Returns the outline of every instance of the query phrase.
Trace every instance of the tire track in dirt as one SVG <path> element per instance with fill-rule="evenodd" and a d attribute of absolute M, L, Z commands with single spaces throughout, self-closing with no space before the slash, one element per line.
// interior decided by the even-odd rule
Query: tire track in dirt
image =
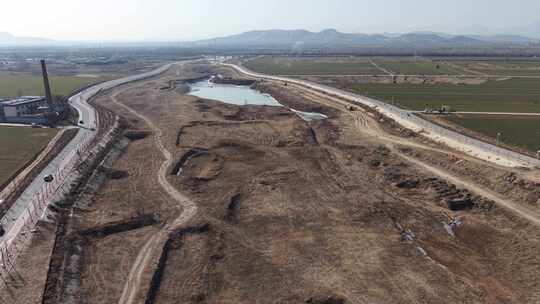
<path fill-rule="evenodd" d="M 464 183 L 462 179 L 443 170 L 437 168 L 422 161 L 408 156 L 400 152 L 394 145 L 399 145 L 446 154 L 459 154 L 462 159 L 480 164 L 486 164 L 486 162 L 470 156 L 446 150 L 442 148 L 437 148 L 415 142 L 386 133 L 367 112 L 360 108 L 353 112 L 346 111 L 341 107 L 335 105 L 337 104 L 347 106 L 354 105 L 353 103 L 299 86 L 295 85 L 289 85 L 300 91 L 302 95 L 315 102 L 338 109 L 343 113 L 353 116 L 358 131 L 383 141 L 394 152 L 408 162 L 413 164 L 422 169 L 440 177 L 452 183 L 493 201 L 515 214 L 535 225 L 540 225 L 540 214 L 507 198 L 504 198 L 497 194 L 471 182 Z M 490 163 L 489 165 L 496 168 L 502 168 L 500 165 Z M 504 169 L 515 172 L 517 171 L 510 168 L 504 167 Z"/>
<path fill-rule="evenodd" d="M 517 203 L 505 198 L 504 199 L 491 191 L 482 188 L 472 183 L 465 182 L 461 179 L 449 173 L 425 163 L 420 160 L 407 156 L 400 152 L 389 143 L 389 148 L 398 155 L 405 160 L 450 182 L 458 186 L 469 190 L 472 192 L 496 202 L 499 205 L 503 207 L 524 219 L 529 220 L 532 224 L 540 226 L 540 215 L 536 212 Z"/>
<path fill-rule="evenodd" d="M 153 236 L 148 240 L 139 253 L 132 267 L 118 303 L 121 304 L 129 304 L 133 303 L 138 293 L 144 271 L 148 266 L 152 260 L 154 250 L 162 248 L 159 244 L 167 240 L 169 233 L 173 232 L 176 228 L 187 223 L 192 218 L 197 214 L 197 207 L 195 203 L 175 189 L 167 180 L 167 171 L 173 161 L 172 155 L 165 147 L 162 141 L 162 131 L 150 119 L 134 110 L 130 107 L 118 101 L 116 97 L 125 91 L 133 89 L 135 87 L 129 87 L 123 90 L 115 92 L 111 97 L 113 102 L 130 113 L 141 119 L 153 130 L 155 143 L 158 148 L 165 158 L 160 167 L 158 174 L 158 182 L 168 195 L 179 203 L 183 208 L 182 214 L 172 222 L 166 225 L 163 230 Z"/>

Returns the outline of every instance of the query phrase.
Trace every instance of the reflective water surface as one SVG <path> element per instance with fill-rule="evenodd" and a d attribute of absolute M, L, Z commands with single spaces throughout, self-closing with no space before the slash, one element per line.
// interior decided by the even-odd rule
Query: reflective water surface
<path fill-rule="evenodd" d="M 201 81 L 189 84 L 191 90 L 189 94 L 195 96 L 206 99 L 216 100 L 226 103 L 237 105 L 255 105 L 278 106 L 284 106 L 268 94 L 265 94 L 253 89 L 248 86 L 242 86 L 226 84 L 217 84 L 213 83 L 208 80 Z M 319 120 L 329 118 L 325 115 L 320 113 L 298 111 L 294 109 L 290 109 L 305 121 Z"/>

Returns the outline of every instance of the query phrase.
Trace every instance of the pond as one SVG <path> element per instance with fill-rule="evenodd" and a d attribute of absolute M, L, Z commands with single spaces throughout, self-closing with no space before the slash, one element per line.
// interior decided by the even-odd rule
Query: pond
<path fill-rule="evenodd" d="M 220 84 L 212 83 L 209 79 L 189 84 L 191 90 L 189 94 L 201 98 L 215 100 L 234 105 L 253 105 L 276 106 L 282 107 L 284 105 L 281 104 L 269 94 L 262 93 L 247 86 L 243 86 L 227 84 Z M 298 111 L 294 109 L 289 109 L 303 119 L 307 121 L 327 119 L 328 118 L 325 114 Z"/>

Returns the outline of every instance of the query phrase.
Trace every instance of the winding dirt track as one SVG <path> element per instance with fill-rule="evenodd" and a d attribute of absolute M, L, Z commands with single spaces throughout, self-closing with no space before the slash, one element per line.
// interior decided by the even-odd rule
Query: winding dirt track
<path fill-rule="evenodd" d="M 161 244 L 166 241 L 169 233 L 173 231 L 178 227 L 185 224 L 197 214 L 197 207 L 195 203 L 175 189 L 168 181 L 166 177 L 168 169 L 172 163 L 172 155 L 165 147 L 162 141 L 162 132 L 150 119 L 124 104 L 120 102 L 116 99 L 117 95 L 134 88 L 130 87 L 114 93 L 111 98 L 114 103 L 123 108 L 144 121 L 153 131 L 156 145 L 163 155 L 165 159 L 161 165 L 158 175 L 158 181 L 161 187 L 176 201 L 183 207 L 183 211 L 181 215 L 172 222 L 167 224 L 164 229 L 150 238 L 140 251 L 134 263 L 129 275 L 118 303 L 121 304 L 130 304 L 134 302 L 140 287 L 142 275 L 145 270 L 152 260 L 154 250 L 162 248 Z"/>
<path fill-rule="evenodd" d="M 494 192 L 470 182 L 465 182 L 457 176 L 419 160 L 408 156 L 400 152 L 394 145 L 403 145 L 424 150 L 428 150 L 445 154 L 455 154 L 446 150 L 432 147 L 414 142 L 388 134 L 382 130 L 368 113 L 360 109 L 354 112 L 343 112 L 343 106 L 349 106 L 353 104 L 331 96 L 326 96 L 318 92 L 311 92 L 307 89 L 296 85 L 291 86 L 303 92 L 305 97 L 340 110 L 345 114 L 354 116 L 357 130 L 385 142 L 390 149 L 406 161 L 422 169 L 440 177 L 460 187 L 496 202 L 500 206 L 527 220 L 536 225 L 540 226 L 540 214 L 522 205 L 507 198 L 504 198 Z M 466 155 L 460 155 L 461 158 L 473 162 L 480 164 L 485 164 L 485 162 Z M 520 172 L 509 167 L 504 169 L 514 172 Z M 503 168 L 496 164 L 489 164 L 490 166 Z M 343 105 L 336 107 L 335 103 Z"/>

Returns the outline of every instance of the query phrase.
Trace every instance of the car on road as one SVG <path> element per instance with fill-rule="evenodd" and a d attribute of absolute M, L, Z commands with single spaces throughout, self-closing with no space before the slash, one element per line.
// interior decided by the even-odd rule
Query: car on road
<path fill-rule="evenodd" d="M 84 125 L 84 121 L 82 119 L 81 121 L 80 119 L 79 124 Z"/>
<path fill-rule="evenodd" d="M 54 179 L 53 175 L 48 175 L 44 177 L 44 181 L 48 183 L 52 182 Z"/>

